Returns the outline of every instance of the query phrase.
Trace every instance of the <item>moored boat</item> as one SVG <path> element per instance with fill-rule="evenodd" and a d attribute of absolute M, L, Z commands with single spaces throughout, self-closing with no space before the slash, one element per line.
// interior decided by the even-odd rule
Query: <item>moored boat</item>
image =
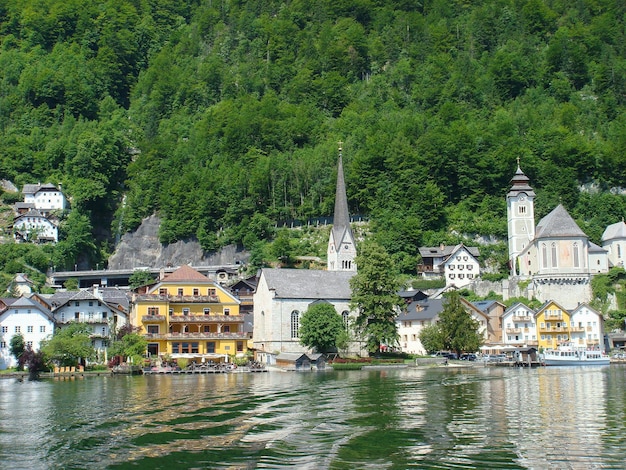
<path fill-rule="evenodd" d="M 555 349 L 548 349 L 543 352 L 542 357 L 544 364 L 547 366 L 561 365 L 566 366 L 596 365 L 610 365 L 610 358 L 605 352 L 599 349 L 590 349 L 577 347 L 570 344 L 562 345 Z"/>

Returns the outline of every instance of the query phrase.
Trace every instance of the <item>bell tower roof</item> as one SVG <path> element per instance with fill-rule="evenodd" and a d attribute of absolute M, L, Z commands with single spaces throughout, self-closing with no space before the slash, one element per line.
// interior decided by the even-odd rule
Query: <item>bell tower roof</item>
<path fill-rule="evenodd" d="M 340 244 L 347 230 L 349 231 L 351 237 L 351 231 L 347 198 L 346 191 L 343 168 L 342 155 L 342 148 L 340 144 L 339 151 L 339 160 L 338 165 L 335 202 L 333 224 L 333 228 L 332 229 L 335 242 Z"/>
<path fill-rule="evenodd" d="M 517 170 L 515 174 L 511 180 L 511 187 L 509 192 L 507 195 L 508 198 L 517 196 L 521 193 L 524 193 L 528 196 L 533 197 L 536 195 L 529 183 L 530 180 L 524 173 L 521 169 L 519 163 L 519 157 L 518 162 Z"/>

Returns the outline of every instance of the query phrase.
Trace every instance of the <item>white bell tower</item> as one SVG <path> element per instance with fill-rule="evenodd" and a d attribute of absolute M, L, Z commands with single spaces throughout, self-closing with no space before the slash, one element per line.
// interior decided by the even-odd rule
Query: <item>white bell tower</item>
<path fill-rule="evenodd" d="M 530 243 L 535 237 L 534 204 L 535 193 L 529 183 L 529 179 L 522 171 L 520 167 L 518 157 L 518 162 L 517 170 L 511 181 L 512 186 L 507 196 L 507 207 L 508 241 L 510 272 L 513 276 L 520 274 L 518 264 L 518 256 Z"/>

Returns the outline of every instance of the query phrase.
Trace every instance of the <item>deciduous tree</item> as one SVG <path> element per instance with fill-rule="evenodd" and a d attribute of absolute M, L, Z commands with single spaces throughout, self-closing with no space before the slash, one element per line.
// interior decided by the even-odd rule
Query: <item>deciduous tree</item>
<path fill-rule="evenodd" d="M 300 324 L 299 335 L 301 344 L 314 349 L 320 352 L 330 352 L 338 347 L 342 339 L 342 334 L 345 329 L 341 316 L 336 311 L 332 304 L 326 303 L 318 303 L 311 306 L 302 316 L 300 320 Z"/>

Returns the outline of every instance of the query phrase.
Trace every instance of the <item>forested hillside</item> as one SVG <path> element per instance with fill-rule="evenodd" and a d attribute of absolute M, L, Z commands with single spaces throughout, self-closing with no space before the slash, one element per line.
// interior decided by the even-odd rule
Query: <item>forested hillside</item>
<path fill-rule="evenodd" d="M 249 248 L 273 236 L 272 226 L 278 221 L 332 215 L 338 141 L 342 141 L 350 212 L 370 216 L 372 231 L 405 272 L 414 272 L 418 245 L 457 242 L 463 234 L 506 237 L 505 195 L 519 159 L 537 192 L 536 211 L 539 218 L 561 201 L 597 244 L 605 226 L 626 216 L 626 198 L 614 190 L 626 181 L 626 2 L 611 0 L 292 0 L 237 1 L 233 0 L 113 0 L 98 2 L 71 0 L 4 0 L 0 5 L 0 176 L 19 185 L 36 181 L 61 183 L 71 198 L 73 211 L 62 227 L 62 243 L 43 252 L 56 266 L 73 266 L 78 259 L 94 265 L 110 254 L 115 234 L 136 228 L 143 218 L 157 212 L 163 220 L 159 237 L 166 243 L 195 236 L 208 251 L 228 243 L 243 243 Z"/>

